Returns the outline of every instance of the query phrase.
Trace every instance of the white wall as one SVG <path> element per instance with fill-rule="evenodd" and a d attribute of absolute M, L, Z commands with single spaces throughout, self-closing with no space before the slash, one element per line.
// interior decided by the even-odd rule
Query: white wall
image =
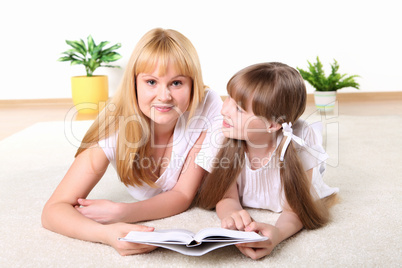
<path fill-rule="evenodd" d="M 82 66 L 71 66 L 67 63 L 56 61 L 62 51 L 68 49 L 64 39 L 74 40 L 92 35 L 97 42 L 107 40 L 113 43 L 122 42 L 122 48 L 118 50 L 124 57 L 116 63 L 124 67 L 134 46 L 144 33 L 155 27 L 172 28 L 182 32 L 192 41 L 200 56 L 205 82 L 220 93 L 225 94 L 226 81 L 237 71 L 250 64 L 266 61 L 281 61 L 295 67 L 307 67 L 307 60 L 313 60 L 319 55 L 327 71 L 334 58 L 340 63 L 340 72 L 360 75 L 361 92 L 386 91 L 402 91 L 401 66 L 402 59 L 401 18 L 397 1 L 367 1 L 339 0 L 335 1 L 311 0 L 274 1 L 260 0 L 239 1 L 235 0 L 222 1 L 216 0 L 191 1 L 179 0 L 160 1 L 84 0 L 52 1 L 40 0 L 34 1 L 22 0 L 18 1 L 5 1 L 1 5 L 0 17 L 1 33 L 0 99 L 70 98 L 70 76 L 85 74 Z M 124 70 L 101 68 L 94 73 L 109 75 L 110 95 L 114 93 Z M 342 92 L 356 92 L 356 89 L 342 89 Z M 314 90 L 308 85 L 309 93 Z"/>

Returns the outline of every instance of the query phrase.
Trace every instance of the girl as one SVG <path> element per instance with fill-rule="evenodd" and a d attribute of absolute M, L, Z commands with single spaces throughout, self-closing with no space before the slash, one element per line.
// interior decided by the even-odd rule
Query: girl
<path fill-rule="evenodd" d="M 324 168 L 323 163 L 327 156 L 321 145 L 322 141 L 320 129 L 316 125 L 310 126 L 298 118 L 303 114 L 306 104 L 306 89 L 303 79 L 295 69 L 281 63 L 274 62 L 252 65 L 240 71 L 231 78 L 227 86 L 229 96 L 225 101 L 221 112 L 224 117 L 222 129 L 225 140 L 212 166 L 210 156 L 215 154 L 210 150 L 204 149 L 198 154 L 197 163 L 212 172 L 205 178 L 196 202 L 203 208 L 211 209 L 215 207 L 223 228 L 260 232 L 270 238 L 263 242 L 236 245 L 243 254 L 254 259 L 260 258 L 269 254 L 277 244 L 291 236 L 303 228 L 314 229 L 325 225 L 329 219 L 328 207 L 334 201 L 338 189 L 327 186 L 322 179 Z M 247 207 L 268 209 L 275 212 L 282 212 L 274 226 L 266 223 L 254 222 L 247 211 L 243 210 L 243 206 Z M 201 157 L 210 161 L 198 161 Z"/>
<path fill-rule="evenodd" d="M 182 212 L 188 208 L 192 202 L 204 173 L 203 169 L 197 167 L 194 160 L 203 142 L 208 142 L 206 118 L 213 118 L 219 114 L 222 104 L 220 97 L 214 92 L 207 90 L 203 82 L 199 60 L 195 49 L 189 40 L 177 31 L 172 30 L 154 29 L 145 34 L 135 48 L 129 61 L 119 90 L 87 132 L 77 153 L 76 158 L 69 170 L 44 207 L 42 215 L 42 223 L 45 228 L 64 235 L 79 239 L 108 244 L 115 248 L 122 255 L 142 253 L 154 250 L 152 246 L 124 242 L 116 240 L 133 230 L 152 231 L 154 228 L 130 224 L 136 222 L 161 218 Z M 91 200 L 85 199 L 104 174 L 110 162 L 113 165 L 122 181 L 134 198 L 142 201 L 131 203 L 117 203 L 107 200 Z"/>

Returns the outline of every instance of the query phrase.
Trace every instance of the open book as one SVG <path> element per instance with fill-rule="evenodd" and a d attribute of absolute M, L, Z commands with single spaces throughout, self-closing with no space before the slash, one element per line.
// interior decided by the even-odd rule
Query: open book
<path fill-rule="evenodd" d="M 179 229 L 157 230 L 150 232 L 144 232 L 132 231 L 123 238 L 119 238 L 118 240 L 152 245 L 169 249 L 190 256 L 201 256 L 215 249 L 235 244 L 242 243 L 263 241 L 269 239 L 254 232 L 249 232 L 237 231 L 220 228 L 207 228 L 201 230 L 195 234 L 187 230 Z"/>

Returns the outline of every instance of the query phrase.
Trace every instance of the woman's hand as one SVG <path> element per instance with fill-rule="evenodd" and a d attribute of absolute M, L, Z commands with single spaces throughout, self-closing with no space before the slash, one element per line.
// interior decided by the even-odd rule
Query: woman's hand
<path fill-rule="evenodd" d="M 108 200 L 101 199 L 97 200 L 83 199 L 78 199 L 78 205 L 74 208 L 84 216 L 95 221 L 103 224 L 107 224 L 119 222 L 124 222 L 124 217 L 125 213 L 123 210 L 124 203 L 118 203 Z"/>
<path fill-rule="evenodd" d="M 125 237 L 130 231 L 137 231 L 150 232 L 154 231 L 154 228 L 141 225 L 137 225 L 124 223 L 116 223 L 108 225 L 103 226 L 108 229 L 104 232 L 106 236 L 103 242 L 113 247 L 120 255 L 125 256 L 130 255 L 147 253 L 157 248 L 158 247 L 154 246 L 143 244 L 129 242 L 117 240 L 121 237 Z"/>
<path fill-rule="evenodd" d="M 226 217 L 221 220 L 221 227 L 227 229 L 244 231 L 247 225 L 248 226 L 252 221 L 251 217 L 249 214 L 246 210 L 242 209 L 243 210 L 236 211 L 231 214 L 231 215 Z"/>
<path fill-rule="evenodd" d="M 268 237 L 268 240 L 263 241 L 259 242 L 248 243 L 236 244 L 236 247 L 246 256 L 256 260 L 265 256 L 269 255 L 275 247 L 276 245 L 280 243 L 280 236 L 279 229 L 273 225 L 257 222 L 253 222 L 245 228 L 245 231 L 252 231 L 260 233 L 264 236 Z"/>

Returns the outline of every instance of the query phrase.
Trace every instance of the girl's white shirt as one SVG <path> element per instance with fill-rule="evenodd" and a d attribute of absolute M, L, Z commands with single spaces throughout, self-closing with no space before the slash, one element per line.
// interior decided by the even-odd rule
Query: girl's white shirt
<path fill-rule="evenodd" d="M 276 148 L 270 159 L 265 165 L 258 169 L 252 169 L 250 160 L 245 153 L 245 165 L 242 169 L 237 181 L 239 195 L 242 206 L 246 207 L 267 209 L 276 212 L 282 212 L 285 197 L 283 189 L 281 187 L 279 153 Z M 323 198 L 339 191 L 339 189 L 330 187 L 323 181 L 323 176 L 325 169 L 325 162 L 328 157 L 322 145 L 322 124 L 318 122 L 308 125 L 304 120 L 297 120 L 293 126 L 293 134 L 301 138 L 305 141 L 307 148 L 301 146 L 295 142 L 293 142 L 303 166 L 305 170 L 313 169 L 312 186 L 312 192 L 315 192 L 318 198 Z M 209 172 L 212 172 L 213 161 L 218 162 L 218 159 L 213 160 L 219 149 L 218 147 L 203 147 L 196 158 L 196 163 Z M 283 134 L 279 130 L 277 138 L 277 149 L 282 140 Z M 223 134 L 219 133 L 220 138 L 214 138 L 223 142 Z M 238 159 L 234 159 L 231 161 L 238 161 Z"/>
<path fill-rule="evenodd" d="M 206 131 L 206 136 L 203 142 L 203 146 L 207 143 L 211 143 L 216 136 L 216 131 L 221 125 L 222 121 L 222 117 L 220 113 L 223 103 L 220 96 L 215 92 L 211 90 L 206 90 L 204 99 L 200 103 L 191 119 L 188 119 L 189 113 L 188 111 L 179 117 L 174 130 L 173 137 L 172 151 L 169 163 L 162 162 L 167 167 L 161 176 L 156 180 L 157 188 L 151 187 L 144 183 L 141 187 L 128 186 L 128 192 L 136 199 L 141 201 L 152 197 L 163 192 L 171 190 L 176 184 L 181 173 L 187 168 L 184 164 L 189 152 L 193 147 L 200 136 L 202 132 Z M 104 150 L 106 156 L 116 170 L 116 153 L 117 135 L 114 135 L 98 142 L 99 146 Z M 150 163 L 150 159 L 138 159 L 137 163 L 146 168 Z"/>

